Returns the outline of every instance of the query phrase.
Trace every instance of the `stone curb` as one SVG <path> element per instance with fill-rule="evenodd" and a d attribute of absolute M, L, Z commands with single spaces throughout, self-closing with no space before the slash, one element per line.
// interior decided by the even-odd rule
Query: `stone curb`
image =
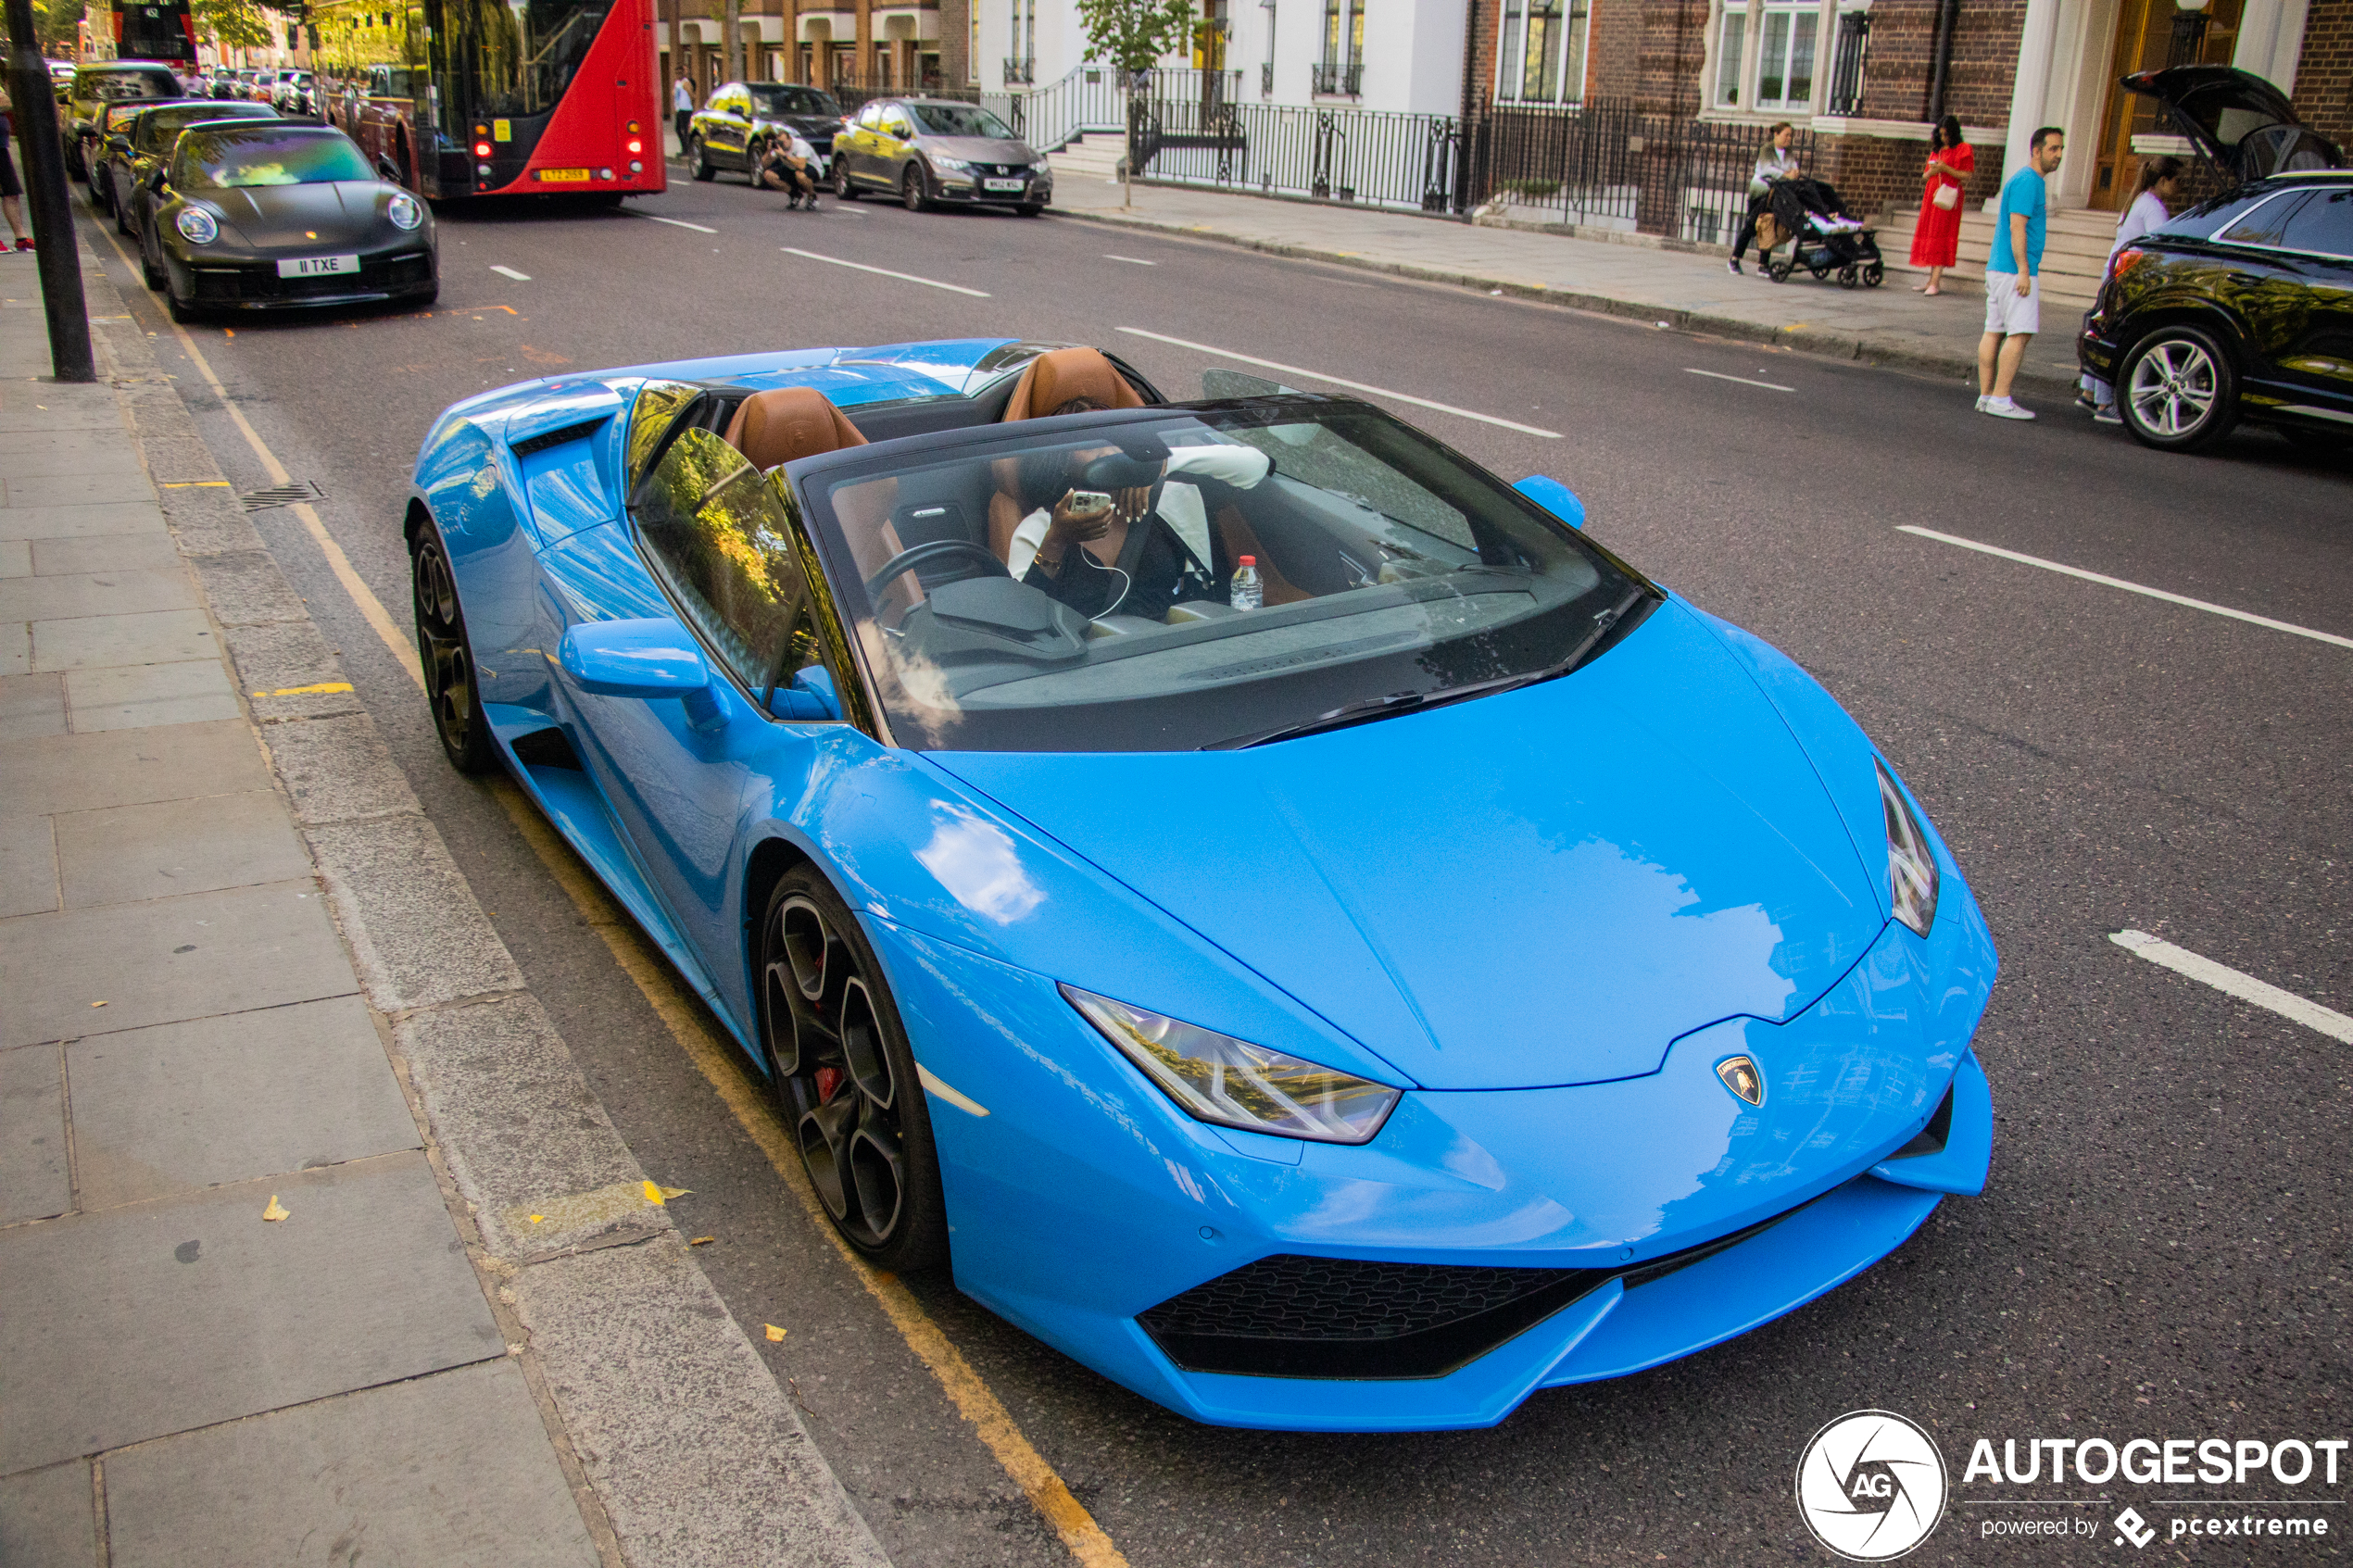
<path fill-rule="evenodd" d="M 224 480 L 188 408 L 101 267 L 84 265 L 94 345 L 173 537 L 228 652 L 244 706 L 318 875 L 451 1212 L 594 1540 L 610 1568 L 703 1568 L 749 1561 L 887 1568 L 887 1559 L 758 1353 L 683 1245 L 641 1167 L 610 1123 L 350 687 L 343 667 Z M 619 1339 L 603 1332 L 618 1301 L 635 1322 Z M 543 1232 L 527 1221 L 539 1209 L 567 1222 Z M 639 1425 L 663 1435 L 661 1446 L 623 1438 Z"/>
<path fill-rule="evenodd" d="M 1212 230 L 1083 208 L 1049 207 L 1051 216 L 1178 237 L 1202 239 L 1282 257 L 1341 265 L 1363 270 L 1464 287 L 1629 320 L 1666 323 L 1670 330 L 1789 348 L 1812 355 L 1879 368 L 1943 376 L 1975 376 L 1975 356 L 1887 342 L 1869 335 L 1818 328 L 1781 329 L 1735 317 L 1625 300 L 1586 291 L 1547 288 L 1509 280 L 1290 243 L 1263 240 Z M 2020 369 L 2020 380 L 2050 386 L 2073 387 L 2075 375 L 2029 367 Z"/>

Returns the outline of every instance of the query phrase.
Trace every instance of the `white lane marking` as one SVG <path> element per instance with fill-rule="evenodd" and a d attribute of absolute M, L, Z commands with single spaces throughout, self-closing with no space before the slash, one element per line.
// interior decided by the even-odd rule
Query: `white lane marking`
<path fill-rule="evenodd" d="M 638 211 L 632 215 L 654 221 L 678 227 L 705 234 L 716 234 L 717 230 L 691 222 L 659 216 L 654 214 Z"/>
<path fill-rule="evenodd" d="M 985 1108 L 948 1085 L 922 1064 L 918 1063 L 919 1080 L 925 1089 L 961 1110 L 978 1117 L 987 1117 L 991 1113 Z"/>
<path fill-rule="evenodd" d="M 1107 253 L 1103 253 L 1103 258 L 1125 263 L 1151 267 L 1157 266 L 1156 262 L 1140 258 Z"/>
<path fill-rule="evenodd" d="M 491 265 L 490 270 L 514 281 L 522 282 L 532 281 L 529 275 L 502 265 Z"/>
<path fill-rule="evenodd" d="M 1425 408 L 1549 439 L 1563 439 L 1563 433 L 1531 426 L 1490 415 L 1230 350 L 1131 327 L 1120 327 L 1119 332 L 1339 386 Z"/>
<path fill-rule="evenodd" d="M 1685 372 L 1713 379 L 1717 379 L 1761 388 L 1783 392 L 1795 392 L 1794 387 L 1768 382 L 1693 368 L 1686 368 Z"/>
<path fill-rule="evenodd" d="M 2353 639 L 2294 624 L 1971 540 L 1910 525 L 1897 525 L 1899 531 L 2090 582 L 2274 630 L 2352 649 Z"/>
<path fill-rule="evenodd" d="M 783 246 L 780 250 L 803 257 L 979 298 L 992 297 L 988 292 L 827 256 L 790 246 Z"/>
<path fill-rule="evenodd" d="M 2144 932 L 2129 929 L 2111 934 L 2109 939 L 2136 956 L 2183 974 L 2238 998 L 2261 1007 L 2347 1044 L 2353 1044 L 2353 1018 L 2327 1008 Z"/>

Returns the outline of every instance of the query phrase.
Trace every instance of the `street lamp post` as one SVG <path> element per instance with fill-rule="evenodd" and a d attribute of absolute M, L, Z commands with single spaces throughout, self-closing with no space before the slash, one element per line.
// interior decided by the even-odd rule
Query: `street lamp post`
<path fill-rule="evenodd" d="M 11 43 L 11 94 L 15 127 L 23 153 L 28 199 L 37 244 L 37 262 L 50 341 L 54 378 L 61 382 L 88 383 L 96 380 L 52 82 L 40 52 L 31 0 L 6 0 L 6 13 Z"/>

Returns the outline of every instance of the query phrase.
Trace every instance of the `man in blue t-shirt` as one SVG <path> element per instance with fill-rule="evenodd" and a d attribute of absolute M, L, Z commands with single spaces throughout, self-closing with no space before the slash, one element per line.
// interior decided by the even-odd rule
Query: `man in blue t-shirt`
<path fill-rule="evenodd" d="M 2011 420 L 2032 420 L 2035 415 L 2015 404 L 2009 391 L 2032 337 L 2039 329 L 2039 273 L 2047 221 L 2047 177 L 2058 169 L 2064 151 L 2064 132 L 2057 127 L 2044 127 L 2032 133 L 2026 163 L 2004 181 L 1985 277 L 1986 317 L 1979 351 L 1979 412 Z"/>

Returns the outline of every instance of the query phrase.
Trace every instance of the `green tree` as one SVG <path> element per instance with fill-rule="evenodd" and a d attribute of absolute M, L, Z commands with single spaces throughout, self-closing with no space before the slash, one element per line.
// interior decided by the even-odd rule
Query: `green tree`
<path fill-rule="evenodd" d="M 1145 71 L 1154 67 L 1162 56 L 1183 49 L 1190 40 L 1192 13 L 1191 0 L 1077 0 L 1077 8 L 1091 57 L 1100 59 L 1125 72 Z"/>
<path fill-rule="evenodd" d="M 275 24 L 280 19 L 252 0 L 192 0 L 191 10 L 199 32 L 217 38 L 221 44 L 232 47 L 256 48 L 268 46 L 283 34 Z"/>

